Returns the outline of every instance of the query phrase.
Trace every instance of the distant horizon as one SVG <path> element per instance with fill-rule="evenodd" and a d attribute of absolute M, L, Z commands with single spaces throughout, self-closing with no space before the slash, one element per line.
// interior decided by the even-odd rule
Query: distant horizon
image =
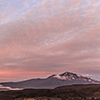
<path fill-rule="evenodd" d="M 48 76 L 49 75 L 55 73 L 60 73 L 65 71 L 69 71 L 79 73 L 97 80 L 100 80 L 100 0 L 44 0 L 0 0 L 0 82 L 7 81 L 16 81 L 31 78 L 39 77 L 39 78 Z"/>
<path fill-rule="evenodd" d="M 84 76 L 85 77 L 93 79 L 97 81 L 100 81 L 100 80 L 96 79 L 95 79 L 91 76 L 90 76 L 87 74 L 82 74 L 75 72 L 69 71 L 65 71 L 65 72 L 57 73 L 52 73 L 49 75 L 41 77 L 42 76 L 38 77 L 34 77 L 23 79 L 18 80 L 14 80 L 10 81 L 12 80 L 4 81 L 0 81 L 0 83 L 5 82 L 17 82 L 29 80 L 34 79 L 44 79 L 49 77 L 53 75 L 57 75 L 62 74 L 66 72 L 68 72 L 75 74 Z"/>

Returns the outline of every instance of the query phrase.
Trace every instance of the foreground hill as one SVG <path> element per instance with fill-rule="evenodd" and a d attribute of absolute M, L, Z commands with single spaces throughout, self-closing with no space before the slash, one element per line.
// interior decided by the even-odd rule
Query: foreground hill
<path fill-rule="evenodd" d="M 1 91 L 0 94 L 0 100 L 100 100 L 100 85 L 96 85 L 91 84 L 87 85 L 72 85 L 68 86 L 58 87 L 54 89 L 27 89 L 21 90 L 5 91 Z"/>
<path fill-rule="evenodd" d="M 69 85 L 78 84 L 100 84 L 100 82 L 98 81 L 96 81 L 90 78 L 86 77 L 84 77 L 84 76 L 69 72 L 67 72 L 57 75 L 55 75 L 55 74 L 48 77 L 49 78 L 41 79 L 32 79 L 24 81 L 16 82 L 12 82 L 0 83 L 2 85 L 6 87 L 17 88 L 23 88 L 23 89 L 27 88 L 42 89 L 42 88 L 45 89 L 47 88 L 52 89 L 59 86 Z"/>

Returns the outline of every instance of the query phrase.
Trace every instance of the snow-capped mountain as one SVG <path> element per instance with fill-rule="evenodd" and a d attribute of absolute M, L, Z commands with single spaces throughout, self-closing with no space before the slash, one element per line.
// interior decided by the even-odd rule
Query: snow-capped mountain
<path fill-rule="evenodd" d="M 52 78 L 56 78 L 62 80 L 82 80 L 87 82 L 96 83 L 98 82 L 90 78 L 82 76 L 82 75 L 77 74 L 69 72 L 65 72 L 65 73 L 57 75 L 53 75 Z"/>
<path fill-rule="evenodd" d="M 11 89 L 14 88 L 22 88 L 20 89 L 24 88 L 22 89 L 27 88 L 36 88 L 34 89 L 40 88 L 44 88 L 42 89 L 47 88 L 54 88 L 60 86 L 68 85 L 79 84 L 100 84 L 100 82 L 87 77 L 84 77 L 84 76 L 69 72 L 67 72 L 57 75 L 54 74 L 44 79 L 39 79 L 41 78 L 36 79 L 32 79 L 24 81 L 16 82 L 12 82 L 0 83 L 2 86 L 7 87 L 11 87 Z"/>

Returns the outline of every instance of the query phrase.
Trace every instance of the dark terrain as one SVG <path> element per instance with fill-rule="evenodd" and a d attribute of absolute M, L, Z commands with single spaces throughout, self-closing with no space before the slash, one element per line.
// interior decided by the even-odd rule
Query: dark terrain
<path fill-rule="evenodd" d="M 44 79 L 32 79 L 24 81 L 16 82 L 12 82 L 0 83 L 0 100 L 100 100 L 100 81 L 97 81 L 93 79 L 74 73 L 68 72 L 63 73 L 58 75 L 55 75 L 55 74 L 48 77 Z M 21 89 L 23 90 L 20 90 Z"/>
<path fill-rule="evenodd" d="M 97 85 L 93 84 L 89 84 L 87 85 L 73 85 L 58 87 L 54 89 L 27 89 L 21 90 L 5 91 L 1 91 L 0 94 L 0 100 L 100 100 L 100 85 L 96 84 Z M 31 99 L 28 99 L 29 98 Z"/>

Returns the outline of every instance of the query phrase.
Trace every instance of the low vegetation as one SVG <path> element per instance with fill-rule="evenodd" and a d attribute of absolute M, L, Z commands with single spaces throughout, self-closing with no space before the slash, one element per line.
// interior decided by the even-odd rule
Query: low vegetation
<path fill-rule="evenodd" d="M 0 94 L 0 100 L 100 100 L 100 85 L 73 85 L 69 86 L 66 86 L 60 87 L 53 89 L 26 89 L 22 90 L 10 91 L 1 91 Z"/>

